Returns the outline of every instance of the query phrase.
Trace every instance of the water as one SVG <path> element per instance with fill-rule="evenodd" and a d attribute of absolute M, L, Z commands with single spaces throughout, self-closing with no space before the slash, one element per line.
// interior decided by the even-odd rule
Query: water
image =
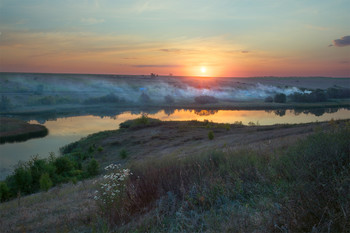
<path fill-rule="evenodd" d="M 141 116 L 141 113 L 122 112 L 123 113 L 109 117 L 91 116 L 93 115 L 64 117 L 48 120 L 39 120 L 41 124 L 46 126 L 49 130 L 49 135 L 43 138 L 31 139 L 25 142 L 13 143 L 7 143 L 0 146 L 0 180 L 5 178 L 11 172 L 18 161 L 28 161 L 33 155 L 39 155 L 41 158 L 48 157 L 50 152 L 59 153 L 59 148 L 95 132 L 118 129 L 120 123 L 130 119 L 134 119 Z M 261 125 L 304 123 L 329 120 L 334 119 L 347 119 L 350 115 L 350 109 L 330 109 L 326 110 L 316 109 L 312 111 L 298 112 L 291 110 L 268 111 L 260 110 L 204 110 L 200 111 L 190 110 L 175 110 L 171 112 L 167 112 L 163 110 L 147 115 L 150 117 L 159 119 L 164 121 L 171 120 L 175 121 L 194 120 L 202 121 L 207 120 L 220 123 L 233 123 L 240 120 L 244 124 L 251 122 Z M 40 123 L 36 120 L 30 120 L 29 123 Z"/>

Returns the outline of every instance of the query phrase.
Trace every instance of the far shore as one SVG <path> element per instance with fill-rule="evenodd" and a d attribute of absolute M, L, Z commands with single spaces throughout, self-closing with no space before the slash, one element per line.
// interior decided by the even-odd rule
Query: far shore
<path fill-rule="evenodd" d="M 52 112 L 59 113 L 68 113 L 80 111 L 92 112 L 99 111 L 103 112 L 118 111 L 145 111 L 152 110 L 152 111 L 184 109 L 201 110 L 281 110 L 291 110 L 296 109 L 301 110 L 306 109 L 329 108 L 350 108 L 350 99 L 343 99 L 345 100 L 340 100 L 312 103 L 295 103 L 291 102 L 283 103 L 268 103 L 261 101 L 256 101 L 224 102 L 204 104 L 193 103 L 177 104 L 171 104 L 151 103 L 142 105 L 138 104 L 95 104 L 91 105 L 81 104 L 67 104 L 51 105 L 31 106 L 14 108 L 10 110 L 0 112 L 0 116 L 17 115 L 30 115 L 50 113 Z"/>
<path fill-rule="evenodd" d="M 16 142 L 25 141 L 32 138 L 45 137 L 48 133 L 48 129 L 44 126 L 36 124 L 30 124 L 24 121 L 16 119 L 10 118 L 0 118 L 0 144 L 8 142 Z"/>

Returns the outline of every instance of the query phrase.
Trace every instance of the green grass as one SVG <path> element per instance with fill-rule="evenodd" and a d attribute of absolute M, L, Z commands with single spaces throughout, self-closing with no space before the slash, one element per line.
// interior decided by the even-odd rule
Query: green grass
<path fill-rule="evenodd" d="M 131 129 L 136 129 L 151 126 L 157 125 L 161 123 L 161 121 L 157 119 L 149 118 L 147 115 L 143 114 L 142 116 L 133 120 L 129 120 L 124 122 L 120 124 L 120 128 L 122 129 L 126 129 L 130 128 Z"/>

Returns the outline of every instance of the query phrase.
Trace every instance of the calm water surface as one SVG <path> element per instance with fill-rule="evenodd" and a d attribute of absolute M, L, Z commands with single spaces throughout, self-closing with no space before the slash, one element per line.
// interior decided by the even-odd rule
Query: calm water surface
<path fill-rule="evenodd" d="M 42 125 L 45 125 L 49 130 L 49 135 L 43 138 L 29 140 L 24 142 L 16 143 L 7 143 L 0 146 L 0 180 L 5 178 L 12 171 L 14 166 L 20 161 L 28 161 L 33 155 L 38 155 L 43 158 L 48 157 L 50 152 L 59 153 L 59 148 L 67 144 L 78 140 L 92 133 L 107 130 L 119 129 L 119 124 L 127 120 L 138 118 L 142 114 L 133 114 L 129 111 L 112 117 L 102 117 L 89 115 L 85 116 L 78 116 L 62 118 L 58 118 L 54 120 L 40 121 Z M 156 118 L 164 121 L 169 120 L 197 120 L 202 121 L 206 119 L 210 121 L 221 123 L 233 123 L 240 120 L 244 124 L 251 122 L 258 123 L 261 125 L 267 125 L 289 123 L 304 123 L 334 119 L 345 119 L 350 118 L 350 110 L 346 109 L 339 109 L 323 113 L 323 111 L 316 110 L 312 113 L 308 112 L 296 112 L 292 110 L 272 111 L 268 111 L 260 110 L 256 111 L 236 110 L 204 110 L 200 111 L 188 110 L 177 110 L 170 112 L 160 111 L 154 114 L 149 114 L 149 117 Z M 29 123 L 39 123 L 35 119 Z"/>

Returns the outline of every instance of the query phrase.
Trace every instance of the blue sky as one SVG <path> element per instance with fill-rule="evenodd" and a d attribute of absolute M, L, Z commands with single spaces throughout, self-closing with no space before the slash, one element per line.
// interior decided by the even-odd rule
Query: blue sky
<path fill-rule="evenodd" d="M 94 0 L 90 1 L 74 0 L 49 1 L 27 0 L 0 0 L 0 48 L 1 56 L 0 71 L 43 72 L 107 73 L 142 74 L 153 72 L 162 74 L 173 73 L 177 75 L 201 75 L 200 68 L 205 66 L 209 76 L 263 76 L 267 75 L 286 76 L 350 76 L 350 50 L 346 36 L 350 36 L 350 1 L 341 0 L 325 1 L 291 1 L 287 0 L 277 1 L 242 0 L 220 1 L 160 1 L 122 0 L 112 1 Z M 344 46 L 340 47 L 332 41 L 344 38 Z"/>

